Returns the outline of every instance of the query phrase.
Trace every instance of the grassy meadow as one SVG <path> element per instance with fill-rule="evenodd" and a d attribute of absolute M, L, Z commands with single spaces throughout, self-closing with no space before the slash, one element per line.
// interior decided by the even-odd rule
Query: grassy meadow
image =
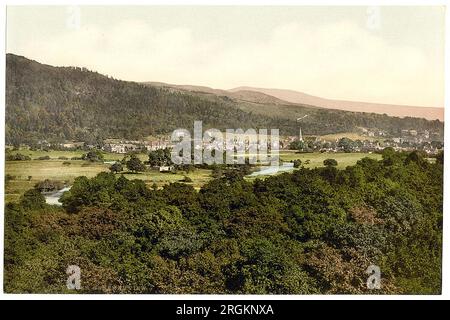
<path fill-rule="evenodd" d="M 32 151 L 25 149 L 15 151 L 16 152 L 30 156 L 32 160 L 28 161 L 5 161 L 5 174 L 9 175 L 10 179 L 5 183 L 5 202 L 16 201 L 27 190 L 31 188 L 37 183 L 46 179 L 63 181 L 70 185 L 76 177 L 81 176 L 92 177 L 101 172 L 109 172 L 110 164 L 106 163 L 91 162 L 80 160 L 60 160 L 59 157 L 64 157 L 69 158 L 82 156 L 83 151 Z M 124 175 L 129 179 L 140 179 L 145 181 L 148 186 L 155 184 L 160 187 L 170 183 L 182 181 L 186 176 L 192 179 L 191 185 L 198 189 L 211 179 L 211 170 L 203 169 L 197 169 L 187 174 L 185 172 L 169 173 L 161 173 L 155 170 L 150 170 L 140 173 L 131 173 L 125 172 Z M 323 166 L 324 159 L 332 158 L 336 159 L 338 163 L 338 168 L 344 168 L 349 165 L 353 165 L 360 159 L 367 156 L 378 160 L 382 157 L 378 154 L 358 153 L 296 153 L 292 151 L 282 151 L 280 154 L 280 161 L 288 161 L 300 159 L 305 166 L 311 168 Z M 105 161 L 110 161 L 121 160 L 124 155 L 113 153 L 104 153 Z M 139 158 L 144 161 L 148 159 L 147 154 L 138 154 Z M 37 160 L 35 159 L 48 155 L 51 160 Z M 305 160 L 309 160 L 309 164 L 305 164 Z"/>
<path fill-rule="evenodd" d="M 335 159 L 338 163 L 337 169 L 344 169 L 348 166 L 353 165 L 362 158 L 367 157 L 378 160 L 380 160 L 382 155 L 373 153 L 296 153 L 293 151 L 285 151 L 280 153 L 280 160 L 288 162 L 297 159 L 301 160 L 303 165 L 308 168 L 323 167 L 323 161 L 330 158 Z M 304 163 L 309 159 L 309 165 Z"/>
<path fill-rule="evenodd" d="M 46 179 L 64 181 L 70 185 L 76 177 L 80 176 L 93 177 L 101 172 L 109 172 L 110 164 L 91 162 L 79 160 L 70 160 L 66 161 L 58 160 L 32 160 L 30 161 L 6 161 L 5 173 L 11 175 L 12 179 L 6 183 L 5 189 L 6 198 L 6 202 L 16 200 L 27 190 L 33 187 L 37 183 Z M 187 174 L 185 172 L 173 173 L 161 173 L 155 170 L 151 170 L 140 173 L 131 173 L 125 172 L 124 175 L 129 179 L 139 179 L 144 180 L 150 187 L 154 183 L 159 187 L 171 183 L 181 181 L 186 176 L 192 179 L 191 185 L 198 189 L 210 179 L 210 170 L 201 169 L 197 169 Z M 70 165 L 62 164 L 69 161 Z"/>

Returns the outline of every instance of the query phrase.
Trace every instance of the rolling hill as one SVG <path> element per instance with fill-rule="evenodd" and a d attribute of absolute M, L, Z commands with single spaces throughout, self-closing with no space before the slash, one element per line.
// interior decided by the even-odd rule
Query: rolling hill
<path fill-rule="evenodd" d="M 5 136 L 7 144 L 32 143 L 41 140 L 53 141 L 76 140 L 94 143 L 107 138 L 141 139 L 150 135 L 161 134 L 170 134 L 175 128 L 185 128 L 191 130 L 194 120 L 202 120 L 204 128 L 216 128 L 222 130 L 229 128 L 279 128 L 282 135 L 297 135 L 299 126 L 295 119 L 308 114 L 301 124 L 304 134 L 317 135 L 355 131 L 359 127 L 384 129 L 390 135 L 396 135 L 403 129 L 428 130 L 443 133 L 443 122 L 414 118 L 400 118 L 370 113 L 348 112 L 286 102 L 266 94 L 245 90 L 234 92 L 191 86 L 182 86 L 178 87 L 157 83 L 145 84 L 114 79 L 80 67 L 56 67 L 42 64 L 14 54 L 6 54 L 6 115 Z"/>

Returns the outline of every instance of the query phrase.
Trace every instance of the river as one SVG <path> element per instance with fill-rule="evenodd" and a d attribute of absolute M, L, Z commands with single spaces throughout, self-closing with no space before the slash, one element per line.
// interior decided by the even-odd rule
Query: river
<path fill-rule="evenodd" d="M 253 174 L 248 175 L 248 177 L 252 177 L 259 176 L 275 174 L 281 172 L 285 172 L 290 171 L 294 169 L 293 163 L 288 162 L 284 162 L 281 166 L 275 166 L 263 167 L 259 170 L 252 173 Z"/>
<path fill-rule="evenodd" d="M 62 204 L 59 200 L 63 193 L 70 190 L 71 186 L 69 186 L 60 190 L 53 192 L 43 194 L 45 198 L 47 204 L 53 205 L 57 205 L 61 206 Z"/>

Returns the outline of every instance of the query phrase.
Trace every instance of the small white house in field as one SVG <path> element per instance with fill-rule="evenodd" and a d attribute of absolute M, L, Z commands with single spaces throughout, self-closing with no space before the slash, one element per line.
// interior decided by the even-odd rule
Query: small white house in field
<path fill-rule="evenodd" d="M 160 172 L 171 172 L 173 168 L 173 166 L 160 166 L 159 169 Z"/>

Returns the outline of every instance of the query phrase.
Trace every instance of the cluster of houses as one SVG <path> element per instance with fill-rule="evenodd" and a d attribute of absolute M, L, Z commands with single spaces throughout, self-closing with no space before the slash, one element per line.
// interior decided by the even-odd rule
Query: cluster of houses
<path fill-rule="evenodd" d="M 387 147 L 391 147 L 397 151 L 411 151 L 418 150 L 426 152 L 427 154 L 434 155 L 443 149 L 443 143 L 437 142 L 438 143 L 426 142 L 417 143 L 399 140 L 395 138 L 393 139 L 388 139 L 381 141 L 373 140 L 353 141 L 348 144 L 343 144 L 341 140 L 338 140 L 334 142 L 316 143 L 318 142 L 313 143 L 312 151 L 329 152 L 363 152 L 368 153 L 380 151 Z"/>
<path fill-rule="evenodd" d="M 296 149 L 300 147 L 304 151 L 327 152 L 373 152 L 380 151 L 387 147 L 392 147 L 398 151 L 407 151 L 420 150 L 430 154 L 436 154 L 443 148 L 443 144 L 440 132 L 431 132 L 427 130 L 420 131 L 415 129 L 401 130 L 397 137 L 392 137 L 385 131 L 377 129 L 370 129 L 360 127 L 360 139 L 354 141 L 348 138 L 335 139 L 334 141 L 326 140 L 319 136 L 315 137 L 313 136 L 303 137 L 301 130 L 299 136 L 288 136 L 280 139 L 280 145 L 281 149 Z"/>
<path fill-rule="evenodd" d="M 396 150 L 403 151 L 422 150 L 429 154 L 436 154 L 444 147 L 439 132 L 430 132 L 426 130 L 420 131 L 414 129 L 404 130 L 396 137 L 388 137 L 385 131 L 372 129 L 361 128 L 361 137 L 367 137 L 367 139 L 362 138 L 354 141 L 346 138 L 337 139 L 333 141 L 325 140 L 319 136 L 315 137 L 309 136 L 303 137 L 300 130 L 300 136 L 279 136 L 279 142 L 267 147 L 281 150 L 292 149 L 293 142 L 300 141 L 303 143 L 305 150 L 320 152 L 374 152 L 379 151 L 387 147 L 392 147 Z M 132 152 L 137 152 L 154 151 L 160 149 L 171 148 L 173 144 L 168 136 L 162 136 L 158 137 L 153 137 L 147 140 L 134 140 L 106 139 L 101 146 L 88 145 L 83 142 L 67 142 L 57 145 L 58 148 L 65 149 L 100 149 L 107 152 L 126 154 Z M 248 151 L 251 143 L 247 137 L 244 141 L 235 141 L 234 144 L 220 141 L 208 142 L 204 141 L 194 146 L 195 149 L 214 150 L 218 150 L 222 143 L 222 150 L 231 152 L 234 148 Z M 54 148 L 44 140 L 41 145 L 48 144 L 50 148 Z"/>
<path fill-rule="evenodd" d="M 103 145 L 102 150 L 108 152 L 125 154 L 131 152 L 138 152 L 146 150 L 147 151 L 154 151 L 159 149 L 163 149 L 167 148 L 171 146 L 170 140 L 162 138 L 161 139 L 145 141 L 133 141 L 123 140 L 109 139 L 105 140 L 105 144 Z"/>
<path fill-rule="evenodd" d="M 257 151 L 260 149 L 260 145 L 258 144 L 258 140 L 253 140 L 246 139 L 242 140 L 238 140 L 233 142 L 219 142 L 221 141 L 205 142 L 205 141 L 200 144 L 194 145 L 194 149 L 213 150 L 233 151 L 236 150 L 246 150 L 244 151 L 253 150 Z M 280 150 L 281 146 L 280 141 L 275 141 L 272 143 L 269 141 L 266 142 L 267 150 L 271 149 L 276 149 Z"/>

